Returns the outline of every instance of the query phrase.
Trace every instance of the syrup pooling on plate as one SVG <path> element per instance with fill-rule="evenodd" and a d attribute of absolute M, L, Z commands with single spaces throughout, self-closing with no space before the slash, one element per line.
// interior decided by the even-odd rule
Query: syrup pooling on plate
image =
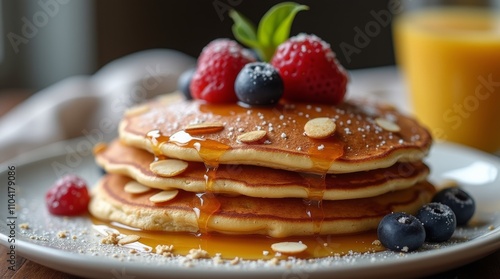
<path fill-rule="evenodd" d="M 200 236 L 196 234 L 188 233 L 158 232 L 141 230 L 130 227 L 114 222 L 105 222 L 92 218 L 92 221 L 95 226 L 100 226 L 100 231 L 108 231 L 115 230 L 124 235 L 136 235 L 140 236 L 138 243 L 142 244 L 141 247 L 146 248 L 141 250 L 155 252 L 155 248 L 159 245 L 173 245 L 173 255 L 188 255 L 190 250 L 200 248 L 208 252 L 209 256 L 213 257 L 220 253 L 221 258 L 230 260 L 236 258 L 248 260 L 271 259 L 276 257 L 280 259 L 287 259 L 289 255 L 284 254 L 280 255 L 272 251 L 271 245 L 280 242 L 302 242 L 308 247 L 306 251 L 296 255 L 294 257 L 307 259 L 329 257 L 327 256 L 341 256 L 356 253 L 372 253 L 386 250 L 376 242 L 377 236 L 375 231 L 370 231 L 362 233 L 349 235 L 325 235 L 278 238 L 280 239 L 259 235 L 227 235 L 216 233 Z M 124 246 L 136 249 L 137 243 L 129 246 Z"/>
<path fill-rule="evenodd" d="M 201 193 L 197 193 L 195 198 L 192 203 L 192 207 L 198 218 L 198 222 L 199 232 L 203 234 L 208 233 L 208 223 L 211 215 L 217 211 L 220 207 L 220 203 L 213 190 L 213 184 L 219 164 L 219 159 L 230 147 L 223 143 L 213 140 L 196 137 L 184 131 L 177 132 L 170 136 L 165 136 L 158 130 L 153 130 L 147 134 L 156 157 L 160 158 L 157 153 L 161 154 L 161 145 L 168 143 L 195 149 L 205 165 L 206 169 L 205 180 L 205 191 Z M 199 135 L 212 130 L 201 128 L 196 130 Z"/>

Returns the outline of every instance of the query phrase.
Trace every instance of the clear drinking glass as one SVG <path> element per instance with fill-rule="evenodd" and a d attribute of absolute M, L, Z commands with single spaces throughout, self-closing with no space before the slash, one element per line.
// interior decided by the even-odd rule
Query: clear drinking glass
<path fill-rule="evenodd" d="M 413 111 L 418 119 L 430 129 L 435 138 L 456 142 L 491 152 L 500 151 L 500 1 L 444 0 L 411 0 L 402 2 L 403 12 L 396 17 L 393 24 L 393 31 L 397 64 L 403 72 L 410 95 Z"/>

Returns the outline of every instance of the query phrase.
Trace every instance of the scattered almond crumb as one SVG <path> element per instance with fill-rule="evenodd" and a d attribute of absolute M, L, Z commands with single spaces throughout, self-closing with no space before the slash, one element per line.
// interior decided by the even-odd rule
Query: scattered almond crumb
<path fill-rule="evenodd" d="M 26 230 L 30 228 L 28 223 L 21 223 L 19 226 L 19 228 Z"/>
<path fill-rule="evenodd" d="M 197 249 L 191 249 L 186 257 L 190 259 L 196 259 L 205 258 L 209 258 L 208 252 L 199 248 Z"/>
<path fill-rule="evenodd" d="M 269 251 L 265 250 L 263 252 L 264 257 L 265 256 L 269 255 Z"/>
<path fill-rule="evenodd" d="M 119 239 L 118 238 L 119 234 L 117 233 L 109 233 L 107 236 L 102 239 L 101 238 L 101 243 L 104 244 L 110 244 L 114 245 L 118 244 Z"/>
<path fill-rule="evenodd" d="M 275 257 L 269 260 L 268 261 L 269 264 L 274 265 L 278 265 L 279 261 L 279 259 Z"/>
<path fill-rule="evenodd" d="M 74 234 L 72 237 L 73 240 L 76 240 L 77 238 L 76 234 L 75 236 Z"/>
<path fill-rule="evenodd" d="M 406 246 L 404 246 L 401 250 L 402 252 L 406 252 L 405 253 L 409 251 L 409 248 Z"/>
<path fill-rule="evenodd" d="M 129 252 L 131 254 L 136 254 L 137 252 L 137 250 L 135 249 L 130 249 Z"/>
<path fill-rule="evenodd" d="M 493 225 L 491 225 L 487 228 L 491 231 L 495 229 L 495 226 Z"/>
<path fill-rule="evenodd" d="M 162 255 L 166 257 L 172 257 L 173 255 L 172 251 L 174 250 L 174 246 L 172 245 L 157 245 L 155 249 L 156 253 L 157 254 Z"/>
<path fill-rule="evenodd" d="M 57 233 L 57 236 L 60 238 L 65 238 L 69 235 L 66 234 L 69 232 L 65 231 L 61 231 Z"/>
<path fill-rule="evenodd" d="M 222 259 L 220 254 L 217 254 L 216 256 L 212 258 L 213 261 L 216 265 L 224 263 L 224 260 Z"/>
<path fill-rule="evenodd" d="M 240 258 L 239 257 L 235 257 L 234 259 L 230 261 L 231 266 L 232 265 L 235 265 L 239 263 L 240 262 Z"/>
<path fill-rule="evenodd" d="M 372 245 L 379 246 L 381 246 L 381 244 L 380 240 L 376 239 L 378 240 L 374 240 L 372 243 Z"/>

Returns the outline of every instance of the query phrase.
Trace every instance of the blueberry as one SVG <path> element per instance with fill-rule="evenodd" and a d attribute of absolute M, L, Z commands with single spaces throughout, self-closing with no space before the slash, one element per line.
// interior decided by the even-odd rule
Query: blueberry
<path fill-rule="evenodd" d="M 384 247 L 394 251 L 410 252 L 420 248 L 424 243 L 426 235 L 425 230 L 421 222 L 414 216 L 404 213 L 392 213 L 385 216 L 380 222 L 377 230 L 378 238 Z"/>
<path fill-rule="evenodd" d="M 196 69 L 192 68 L 185 71 L 179 76 L 177 86 L 178 90 L 182 92 L 184 96 L 187 100 L 191 100 L 192 98 L 191 92 L 190 89 L 190 85 L 191 81 Z"/>
<path fill-rule="evenodd" d="M 449 240 L 453 234 L 455 230 L 456 226 L 456 218 L 454 213 L 451 208 L 444 204 L 440 203 L 430 203 L 423 206 L 418 212 L 416 216 L 422 223 L 426 232 L 426 241 L 433 242 L 443 242 Z"/>
<path fill-rule="evenodd" d="M 238 98 L 241 102 L 251 105 L 269 105 L 277 103 L 283 94 L 284 87 L 282 79 L 277 70 L 273 66 L 268 63 L 260 62 L 255 62 L 245 65 L 238 75 L 235 82 L 235 91 Z"/>
<path fill-rule="evenodd" d="M 437 193 L 432 200 L 432 202 L 436 202 L 444 204 L 450 207 L 455 214 L 458 227 L 466 224 L 472 217 L 475 211 L 475 203 L 472 197 L 467 193 L 461 189 L 457 187 L 452 187 L 441 190 Z"/>

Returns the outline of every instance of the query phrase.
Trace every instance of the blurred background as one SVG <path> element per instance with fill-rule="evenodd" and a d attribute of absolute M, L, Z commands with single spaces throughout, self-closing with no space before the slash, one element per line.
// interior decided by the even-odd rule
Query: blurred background
<path fill-rule="evenodd" d="M 182 51 L 192 56 L 197 56 L 206 44 L 217 37 L 233 37 L 231 31 L 232 21 L 227 12 L 233 8 L 240 11 L 257 24 L 263 14 L 272 6 L 280 1 L 223 0 L 175 1 L 154 0 L 136 1 L 109 0 L 105 1 L 47 0 L 0 0 L 0 95 L 5 91 L 17 91 L 21 94 L 30 94 L 48 86 L 68 76 L 93 73 L 114 59 L 142 50 L 154 48 L 168 48 Z M 399 1 L 389 0 L 311 1 L 303 0 L 298 2 L 309 6 L 311 10 L 298 13 L 293 25 L 291 35 L 303 32 L 316 34 L 331 44 L 341 63 L 348 69 L 356 69 L 394 64 L 390 22 L 391 17 L 396 11 Z"/>

